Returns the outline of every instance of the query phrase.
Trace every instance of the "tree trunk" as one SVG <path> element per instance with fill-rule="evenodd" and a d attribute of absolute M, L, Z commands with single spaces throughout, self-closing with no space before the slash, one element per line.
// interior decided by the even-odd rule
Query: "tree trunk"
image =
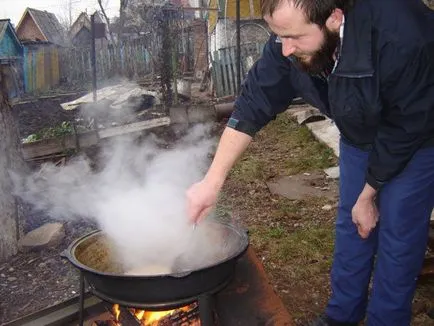
<path fill-rule="evenodd" d="M 16 199 L 13 195 L 13 185 L 11 177 L 9 173 L 10 170 L 19 171 L 24 165 L 24 161 L 22 156 L 18 130 L 14 120 L 7 96 L 6 81 L 4 70 L 5 68 L 0 65 L 0 226 L 0 261 L 4 261 L 11 256 L 17 253 L 18 248 L 19 226 L 19 211 Z"/>

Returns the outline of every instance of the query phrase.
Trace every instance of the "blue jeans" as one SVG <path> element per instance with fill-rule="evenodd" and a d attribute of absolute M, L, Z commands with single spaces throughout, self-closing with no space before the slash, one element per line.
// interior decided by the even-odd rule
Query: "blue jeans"
<path fill-rule="evenodd" d="M 383 187 L 379 195 L 379 223 L 367 239 L 361 239 L 352 220 L 351 211 L 365 184 L 365 178 L 368 162 L 369 152 L 360 150 L 341 141 L 340 146 L 340 199 L 336 224 L 336 234 L 334 258 L 331 274 L 332 295 L 325 312 L 333 320 L 349 323 L 357 323 L 364 319 L 367 312 L 367 326 L 410 326 L 412 300 L 414 295 L 417 279 L 422 267 L 427 246 L 430 217 L 434 204 L 434 148 L 426 148 L 418 151 L 401 174 L 394 178 Z M 368 289 L 372 273 L 373 275 L 372 291 L 368 301 Z"/>

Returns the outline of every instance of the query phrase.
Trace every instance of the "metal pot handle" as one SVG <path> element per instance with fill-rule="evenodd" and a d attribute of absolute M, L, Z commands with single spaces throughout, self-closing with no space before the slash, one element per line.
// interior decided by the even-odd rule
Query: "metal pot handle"
<path fill-rule="evenodd" d="M 173 274 L 170 274 L 169 276 L 177 278 L 182 278 L 187 276 L 191 274 L 193 272 L 189 271 L 186 271 L 188 272 L 181 272 Z"/>

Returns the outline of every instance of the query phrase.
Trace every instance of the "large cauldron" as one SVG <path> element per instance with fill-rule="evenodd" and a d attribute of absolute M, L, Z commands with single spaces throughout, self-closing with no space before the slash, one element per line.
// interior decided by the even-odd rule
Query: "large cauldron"
<path fill-rule="evenodd" d="M 132 307 L 153 309 L 167 309 L 192 302 L 202 294 L 218 292 L 231 280 L 237 260 L 248 248 L 249 243 L 246 231 L 230 224 L 219 222 L 209 222 L 222 242 L 215 245 L 230 243 L 232 248 L 228 256 L 204 267 L 182 273 L 148 276 L 128 275 L 124 273 L 120 265 L 113 261 L 109 253 L 107 237 L 100 231 L 95 231 L 73 242 L 65 252 L 66 256 L 72 264 L 81 270 L 93 293 L 106 301 Z"/>

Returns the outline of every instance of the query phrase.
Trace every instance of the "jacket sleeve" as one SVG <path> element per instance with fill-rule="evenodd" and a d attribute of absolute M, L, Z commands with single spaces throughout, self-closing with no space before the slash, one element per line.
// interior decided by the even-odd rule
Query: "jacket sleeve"
<path fill-rule="evenodd" d="M 384 49 L 380 57 L 381 93 L 383 104 L 383 112 L 372 152 L 371 152 L 367 175 L 367 181 L 373 188 L 378 189 L 383 185 L 402 172 L 415 153 L 423 144 L 434 136 L 434 60 L 434 45 L 425 46 L 424 48 L 412 49 L 397 48 L 389 44 Z"/>
<path fill-rule="evenodd" d="M 282 55 L 280 43 L 276 42 L 276 36 L 272 34 L 265 46 L 261 57 L 252 67 L 242 85 L 240 94 L 235 101 L 235 108 L 228 122 L 228 126 L 248 134 L 252 136 L 280 113 L 287 109 L 289 105 L 295 96 L 295 91 L 290 82 L 290 76 L 291 64 L 289 60 Z"/>

